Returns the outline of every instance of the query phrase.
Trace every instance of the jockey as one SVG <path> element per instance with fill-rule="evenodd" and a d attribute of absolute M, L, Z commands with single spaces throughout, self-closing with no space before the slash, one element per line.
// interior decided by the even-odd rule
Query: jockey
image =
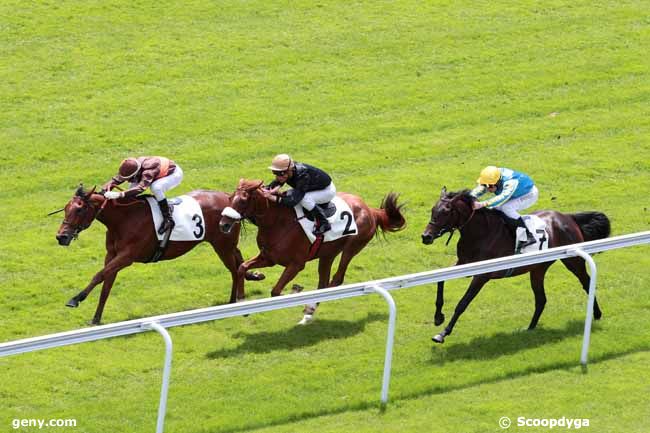
<path fill-rule="evenodd" d="M 159 235 L 174 227 L 174 223 L 166 197 L 165 192 L 177 186 L 183 180 L 183 171 L 175 162 L 163 157 L 140 157 L 136 158 L 130 157 L 122 161 L 117 175 L 104 185 L 104 197 L 110 200 L 125 197 L 134 197 L 150 188 L 157 201 L 163 217 L 163 222 L 158 230 Z M 123 192 L 113 191 L 110 189 L 126 181 L 130 181 L 129 189 Z"/>
<path fill-rule="evenodd" d="M 299 204 L 318 221 L 313 230 L 314 235 L 322 234 L 332 229 L 323 211 L 317 204 L 326 204 L 336 197 L 336 189 L 329 175 L 320 169 L 313 166 L 292 160 L 290 156 L 285 154 L 279 154 L 273 158 L 270 168 L 276 177 L 267 187 L 265 195 L 268 199 L 286 207 L 293 207 Z M 294 188 L 283 195 L 279 195 L 278 190 L 286 183 Z"/>
<path fill-rule="evenodd" d="M 488 166 L 482 170 L 477 180 L 478 186 L 470 192 L 473 197 L 478 198 L 489 192 L 496 195 L 486 201 L 474 201 L 474 209 L 485 207 L 498 210 L 504 214 L 506 222 L 516 230 L 519 226 L 525 229 L 527 239 L 518 243 L 517 250 L 535 243 L 535 239 L 530 229 L 526 225 L 518 211 L 528 208 L 537 202 L 538 196 L 538 190 L 531 178 L 525 174 L 506 168 L 500 168 L 493 166 Z"/>

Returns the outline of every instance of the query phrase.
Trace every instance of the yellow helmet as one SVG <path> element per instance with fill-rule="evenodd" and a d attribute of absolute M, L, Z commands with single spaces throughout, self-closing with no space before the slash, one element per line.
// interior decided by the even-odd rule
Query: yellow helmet
<path fill-rule="evenodd" d="M 290 156 L 286 154 L 279 154 L 274 157 L 272 161 L 272 165 L 267 168 L 273 171 L 285 171 L 290 168 L 292 164 L 292 160 Z"/>
<path fill-rule="evenodd" d="M 480 175 L 477 181 L 478 184 L 489 185 L 493 185 L 497 183 L 501 177 L 501 174 L 499 168 L 495 166 L 486 166 L 480 173 Z"/>

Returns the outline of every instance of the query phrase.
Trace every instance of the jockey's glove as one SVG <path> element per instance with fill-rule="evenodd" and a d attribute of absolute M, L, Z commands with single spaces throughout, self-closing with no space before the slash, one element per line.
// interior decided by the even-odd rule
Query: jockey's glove
<path fill-rule="evenodd" d="M 107 191 L 103 194 L 105 198 L 110 200 L 113 199 L 117 199 L 123 197 L 123 192 L 113 191 Z"/>

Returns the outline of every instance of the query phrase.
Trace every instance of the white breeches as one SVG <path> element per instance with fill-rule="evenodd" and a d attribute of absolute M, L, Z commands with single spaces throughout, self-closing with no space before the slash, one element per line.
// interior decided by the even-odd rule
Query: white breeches
<path fill-rule="evenodd" d="M 153 182 L 150 186 L 150 188 L 157 201 L 160 201 L 166 198 L 165 192 L 179 185 L 183 178 L 183 171 L 177 164 L 172 174 L 157 180 Z"/>
<path fill-rule="evenodd" d="M 527 194 L 523 196 L 508 201 L 497 209 L 502 212 L 507 216 L 512 219 L 519 219 L 521 216 L 518 211 L 526 209 L 530 207 L 536 203 L 538 199 L 538 191 L 537 187 L 533 186 L 532 190 Z"/>
<path fill-rule="evenodd" d="M 300 203 L 306 210 L 310 211 L 318 204 L 322 204 L 327 203 L 334 199 L 336 195 L 336 189 L 332 181 L 325 189 L 321 190 L 311 191 L 306 193 Z"/>

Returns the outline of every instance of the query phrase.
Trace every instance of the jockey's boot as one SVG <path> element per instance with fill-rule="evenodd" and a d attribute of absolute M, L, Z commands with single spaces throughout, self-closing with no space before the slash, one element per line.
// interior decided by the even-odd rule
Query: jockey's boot
<path fill-rule="evenodd" d="M 518 228 L 519 227 L 521 227 L 525 229 L 527 238 L 525 241 L 520 241 L 519 245 L 519 249 L 521 249 L 533 244 L 536 242 L 534 235 L 530 232 L 528 228 L 525 224 L 523 220 L 524 219 L 520 217 L 517 221 Z"/>
<path fill-rule="evenodd" d="M 315 224 L 312 232 L 314 235 L 318 235 L 323 234 L 331 229 L 331 226 L 326 217 L 322 209 L 317 205 L 311 211 L 315 219 L 315 222 L 318 221 L 318 225 Z"/>
<path fill-rule="evenodd" d="M 173 228 L 175 224 L 172 217 L 169 205 L 167 199 L 164 199 L 157 202 L 161 211 L 163 217 L 163 221 L 159 229 L 158 228 L 158 233 L 162 235 Z"/>

